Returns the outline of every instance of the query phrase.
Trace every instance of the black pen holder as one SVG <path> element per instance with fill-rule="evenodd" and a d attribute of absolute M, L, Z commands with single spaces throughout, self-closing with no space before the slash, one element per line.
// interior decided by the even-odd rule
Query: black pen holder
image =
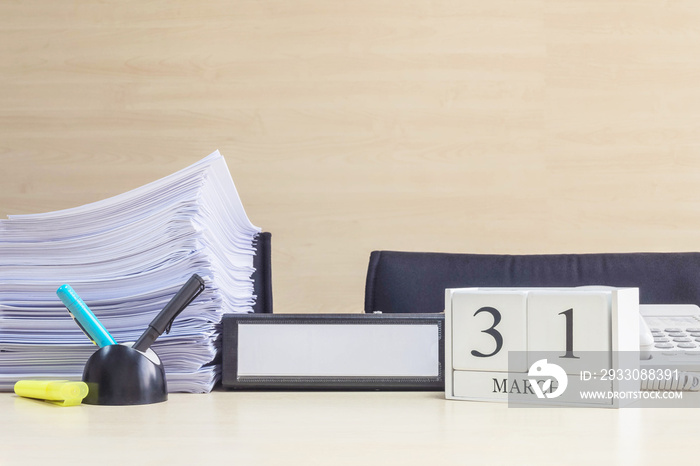
<path fill-rule="evenodd" d="M 105 346 L 96 351 L 87 361 L 83 373 L 83 380 L 88 386 L 89 392 L 82 403 L 98 405 L 136 405 L 162 402 L 167 400 L 167 387 L 164 368 L 158 357 L 150 348 L 147 352 L 148 356 L 126 345 L 119 344 Z"/>

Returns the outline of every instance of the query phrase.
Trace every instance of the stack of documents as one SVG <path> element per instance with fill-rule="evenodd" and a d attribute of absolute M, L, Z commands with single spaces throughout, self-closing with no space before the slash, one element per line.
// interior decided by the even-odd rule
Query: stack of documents
<path fill-rule="evenodd" d="M 205 280 L 206 288 L 174 321 L 170 333 L 161 335 L 152 347 L 165 365 L 168 388 L 170 392 L 209 392 L 220 377 L 220 366 L 217 362 L 222 316 L 227 313 L 250 313 L 255 300 L 252 278 L 255 237 L 261 230 L 251 224 L 245 212 L 223 157 L 217 151 L 193 165 L 162 179 L 115 197 L 78 207 L 49 213 L 11 216 L 0 221 L 0 389 L 10 390 L 18 379 L 44 378 L 80 380 L 86 359 L 97 350 L 72 319 L 55 292 L 62 284 L 70 284 L 118 343 L 135 341 L 159 312 L 194 272 Z"/>

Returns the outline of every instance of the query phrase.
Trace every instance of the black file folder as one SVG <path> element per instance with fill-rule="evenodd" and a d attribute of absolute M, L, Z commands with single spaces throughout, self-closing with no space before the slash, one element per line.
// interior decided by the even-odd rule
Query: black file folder
<path fill-rule="evenodd" d="M 267 314 L 229 314 L 223 317 L 223 350 L 222 383 L 224 387 L 242 389 L 326 389 L 359 390 L 381 389 L 394 390 L 444 390 L 444 314 Z"/>

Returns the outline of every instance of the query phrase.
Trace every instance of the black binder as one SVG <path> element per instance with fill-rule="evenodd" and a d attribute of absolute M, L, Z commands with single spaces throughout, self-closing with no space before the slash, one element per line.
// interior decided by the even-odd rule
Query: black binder
<path fill-rule="evenodd" d="M 255 271 L 252 276 L 254 284 L 254 293 L 257 297 L 253 308 L 255 313 L 266 313 L 268 314 L 273 312 L 272 290 L 271 261 L 271 233 L 267 232 L 262 232 L 257 235 L 254 245 L 256 252 L 254 259 L 254 263 Z"/>

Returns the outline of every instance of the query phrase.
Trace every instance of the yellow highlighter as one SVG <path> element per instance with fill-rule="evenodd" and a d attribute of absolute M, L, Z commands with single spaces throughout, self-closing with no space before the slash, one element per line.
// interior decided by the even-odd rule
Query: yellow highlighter
<path fill-rule="evenodd" d="M 88 393 L 88 386 L 83 382 L 60 380 L 56 381 L 28 380 L 20 380 L 14 386 L 14 392 L 19 396 L 38 399 L 62 406 L 74 406 L 81 403 Z"/>

